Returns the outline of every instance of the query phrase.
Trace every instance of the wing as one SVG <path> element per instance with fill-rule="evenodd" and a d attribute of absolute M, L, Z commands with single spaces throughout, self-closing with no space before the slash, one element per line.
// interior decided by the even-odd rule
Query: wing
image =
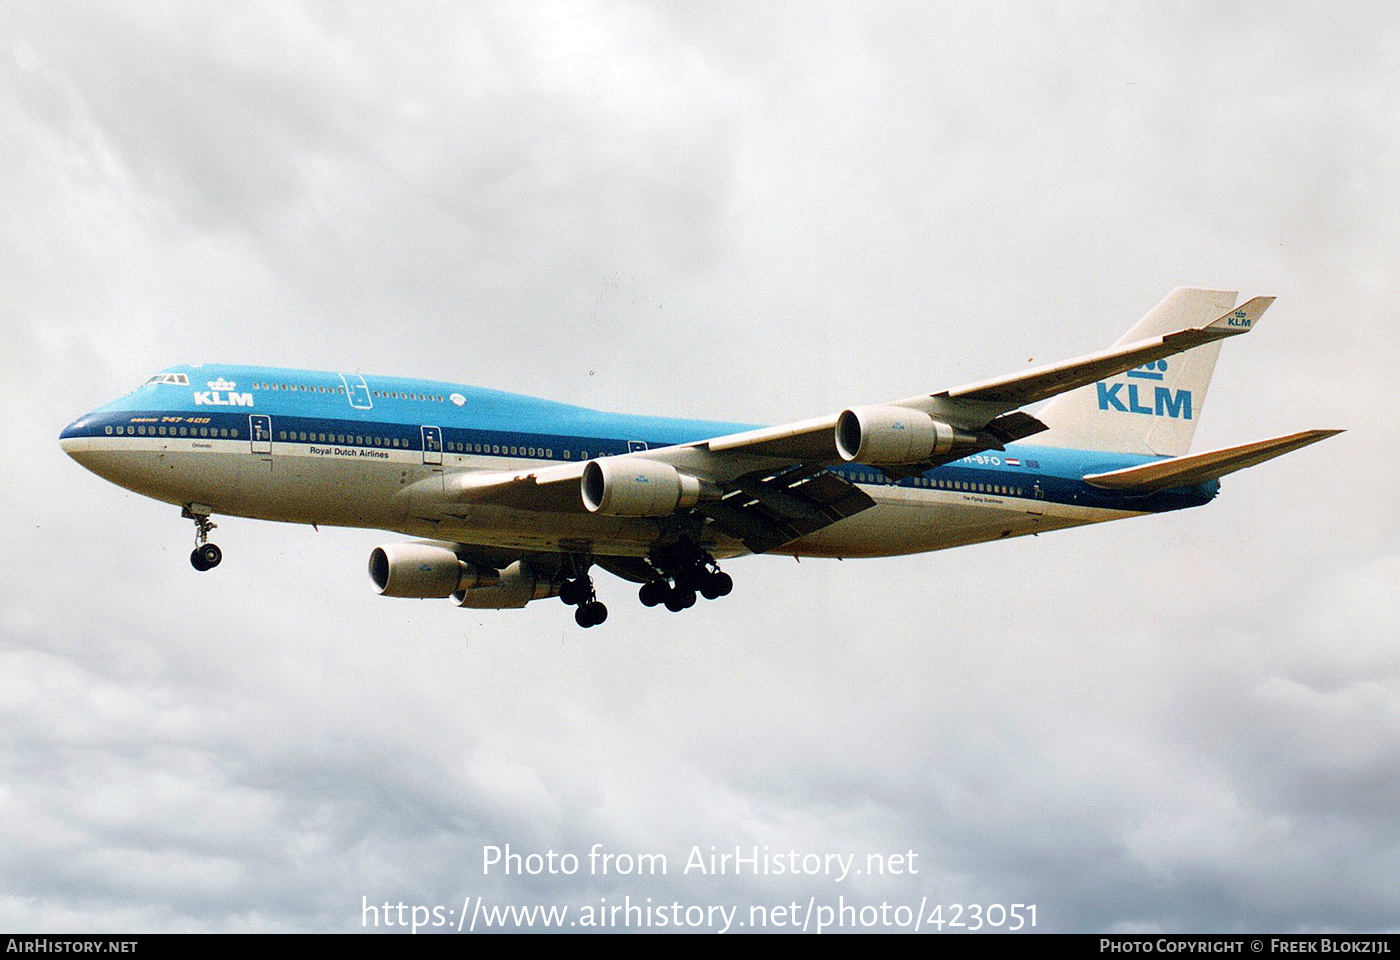
<path fill-rule="evenodd" d="M 1015 414 L 1012 419 L 998 421 L 1010 411 L 1193 348 L 1249 331 L 1275 298 L 1259 296 L 1202 327 L 1184 329 L 1155 338 L 1129 343 L 1060 363 L 931 394 L 896 400 L 884 406 L 915 409 L 966 431 L 989 430 L 988 440 L 1011 442 L 1045 429 L 1026 414 Z M 741 450 L 807 461 L 835 462 L 840 459 L 836 444 L 837 415 L 787 425 L 750 431 L 704 442 L 711 451 Z M 990 442 L 983 449 L 999 449 L 998 443 Z"/>
<path fill-rule="evenodd" d="M 661 513 L 623 515 L 668 515 L 679 510 L 692 511 L 743 542 L 751 552 L 766 552 L 874 505 L 872 498 L 827 467 L 847 462 L 869 463 L 893 478 L 919 474 L 934 466 L 1022 439 L 1046 429 L 1045 425 L 1019 408 L 1181 352 L 1249 331 L 1274 299 L 1260 296 L 1206 324 L 1124 344 L 1064 362 L 938 392 L 845 411 L 835 415 L 590 461 L 523 470 L 456 473 L 445 480 L 447 499 L 460 502 L 487 502 L 531 510 L 578 513 L 589 509 L 581 492 L 589 466 L 607 460 L 618 469 L 635 460 L 639 484 L 668 483 L 671 477 L 639 462 L 665 465 L 674 475 L 698 482 L 700 492 L 691 495 L 682 480 L 674 503 Z M 635 472 L 612 468 L 612 476 Z"/>

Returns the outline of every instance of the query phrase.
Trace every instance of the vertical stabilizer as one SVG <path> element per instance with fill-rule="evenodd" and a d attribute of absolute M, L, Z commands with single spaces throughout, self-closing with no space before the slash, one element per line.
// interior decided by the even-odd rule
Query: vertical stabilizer
<path fill-rule="evenodd" d="M 1050 429 L 1035 438 L 1036 444 L 1129 453 L 1179 456 L 1188 453 L 1221 345 L 1216 341 L 1058 396 L 1035 414 Z M 1234 308 L 1237 292 L 1181 287 L 1174 290 L 1119 340 L 1118 345 L 1161 336 L 1177 330 L 1205 325 Z"/>

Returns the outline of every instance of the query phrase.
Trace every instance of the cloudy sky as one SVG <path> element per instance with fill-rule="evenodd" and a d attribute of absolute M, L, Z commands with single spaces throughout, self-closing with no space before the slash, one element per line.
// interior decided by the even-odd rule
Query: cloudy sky
<path fill-rule="evenodd" d="M 431 905 L 634 902 L 758 905 L 784 903 L 1037 904 L 1037 929 L 1059 931 L 1393 930 L 1400 926 L 1400 520 L 1394 495 L 1400 425 L 1391 376 L 1400 360 L 1400 18 L 1390 3 L 709 3 L 245 4 L 4 2 L 0 24 L 0 311 L 6 456 L 0 471 L 0 925 L 10 930 L 359 930 L 364 901 Z M 61 426 L 174 362 L 224 361 L 378 372 L 467 382 L 614 410 L 775 423 L 993 376 L 1103 347 L 1181 283 L 1280 297 L 1258 331 L 1224 347 L 1198 449 L 1316 427 L 1346 427 L 1345 435 L 1227 480 L 1220 499 L 1200 510 L 937 554 L 862 562 L 733 561 L 734 594 L 679 615 L 639 607 L 633 586 L 600 578 L 609 623 L 585 634 L 555 600 L 499 613 L 375 596 L 363 571 L 369 550 L 395 535 L 220 519 L 224 565 L 204 576 L 188 566 L 192 527 L 174 509 L 104 483 L 61 454 Z M 918 874 L 892 878 L 700 877 L 680 870 L 692 846 L 843 855 L 916 851 Z M 666 878 L 482 876 L 483 845 L 523 852 L 667 853 Z"/>

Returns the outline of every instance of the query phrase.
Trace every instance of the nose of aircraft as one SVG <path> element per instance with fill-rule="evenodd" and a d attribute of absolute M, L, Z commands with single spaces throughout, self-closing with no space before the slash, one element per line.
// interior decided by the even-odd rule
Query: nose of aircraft
<path fill-rule="evenodd" d="M 77 462 L 91 469 L 88 456 L 88 445 L 86 441 L 90 434 L 91 414 L 79 418 L 62 430 L 59 440 L 61 448 Z"/>

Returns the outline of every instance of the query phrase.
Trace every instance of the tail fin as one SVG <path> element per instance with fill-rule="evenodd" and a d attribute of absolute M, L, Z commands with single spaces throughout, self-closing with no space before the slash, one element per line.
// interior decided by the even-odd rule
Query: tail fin
<path fill-rule="evenodd" d="M 1189 450 L 1221 344 L 1217 341 L 1064 394 L 1052 400 L 1035 415 L 1050 428 L 1034 441 L 1039 444 L 1128 453 L 1180 456 Z M 1182 287 L 1175 289 L 1117 342 L 1121 344 L 1161 336 L 1179 329 L 1203 326 L 1234 308 L 1237 292 Z"/>

